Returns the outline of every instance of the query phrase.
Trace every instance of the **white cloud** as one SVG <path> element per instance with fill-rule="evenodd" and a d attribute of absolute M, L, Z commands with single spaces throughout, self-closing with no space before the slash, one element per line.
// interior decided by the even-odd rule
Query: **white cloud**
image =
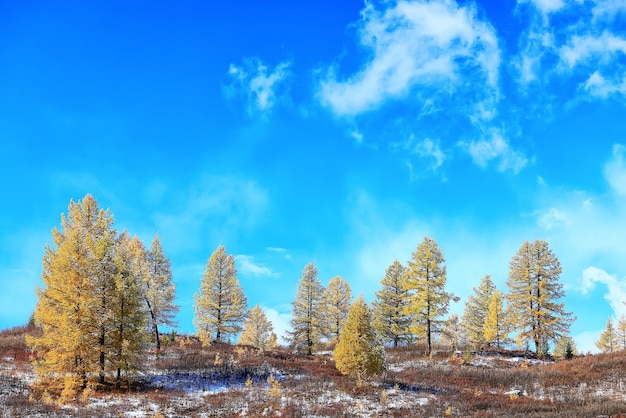
<path fill-rule="evenodd" d="M 277 335 L 279 344 L 285 344 L 284 338 L 287 334 L 287 330 L 291 330 L 290 322 L 292 317 L 290 309 L 288 312 L 280 308 L 280 310 L 265 306 L 261 306 L 267 318 L 272 324 L 274 328 L 274 331 Z"/>
<path fill-rule="evenodd" d="M 254 256 L 243 255 L 236 255 L 235 258 L 237 265 L 237 270 L 241 273 L 245 275 L 260 276 L 273 276 L 277 275 L 267 267 L 258 265 L 254 261 Z"/>
<path fill-rule="evenodd" d="M 498 161 L 498 170 L 502 172 L 509 170 L 517 173 L 528 164 L 528 159 L 520 152 L 513 149 L 507 141 L 497 129 L 493 129 L 489 133 L 487 138 L 473 141 L 469 143 L 461 143 L 460 145 L 467 150 L 474 163 L 481 167 L 486 168 L 491 161 Z"/>
<path fill-rule="evenodd" d="M 595 0 L 595 4 L 592 11 L 595 20 L 603 19 L 612 20 L 617 18 L 621 14 L 626 13 L 626 3 L 622 0 Z"/>
<path fill-rule="evenodd" d="M 422 86 L 453 91 L 461 85 L 467 83 L 466 77 L 470 74 L 479 77 L 472 85 L 472 89 L 482 89 L 487 97 L 497 95 L 498 74 L 500 62 L 500 53 L 494 28 L 489 23 L 479 20 L 473 6 L 464 7 L 451 0 L 417 1 L 401 1 L 383 11 L 376 10 L 369 2 L 361 13 L 360 32 L 360 42 L 370 53 L 371 59 L 357 72 L 343 81 L 337 79 L 336 71 L 331 69 L 321 84 L 320 100 L 338 115 L 351 116 L 377 108 L 388 99 L 406 96 L 413 87 Z"/>
<path fill-rule="evenodd" d="M 282 254 L 285 259 L 289 260 L 291 259 L 291 255 L 290 255 L 288 250 L 284 248 L 280 247 L 267 247 L 267 251 L 269 251 L 275 253 Z"/>
<path fill-rule="evenodd" d="M 418 140 L 412 133 L 405 141 L 391 145 L 392 147 L 398 149 L 404 153 L 420 157 L 424 162 L 423 166 L 424 170 L 432 173 L 437 172 L 447 158 L 445 153 L 441 148 L 439 140 L 434 140 L 429 138 L 425 138 L 422 140 Z M 405 164 L 408 168 L 411 174 L 411 179 L 414 179 L 414 165 L 409 161 L 405 161 Z"/>
<path fill-rule="evenodd" d="M 556 12 L 560 10 L 565 6 L 565 2 L 562 0 L 518 0 L 518 4 L 527 3 L 533 4 L 536 8 L 544 14 L 548 14 Z"/>
<path fill-rule="evenodd" d="M 550 230 L 557 227 L 569 225 L 570 222 L 568 217 L 563 212 L 556 208 L 552 207 L 552 208 L 542 211 L 538 212 L 537 219 L 537 223 L 539 227 L 546 230 Z"/>
<path fill-rule="evenodd" d="M 619 144 L 615 144 L 613 147 L 611 159 L 604 165 L 604 174 L 605 178 L 615 193 L 621 196 L 626 196 L 626 166 L 625 162 L 626 146 Z"/>
<path fill-rule="evenodd" d="M 570 69 L 579 64 L 587 62 L 593 59 L 597 60 L 601 64 L 607 64 L 618 54 L 626 54 L 626 40 L 607 31 L 599 35 L 588 34 L 581 36 L 572 36 L 569 40 L 567 44 L 560 48 L 559 53 L 562 63 Z"/>
<path fill-rule="evenodd" d="M 284 88 L 285 82 L 291 75 L 289 69 L 291 62 L 284 62 L 280 63 L 272 70 L 261 61 L 257 59 L 246 59 L 243 66 L 238 66 L 234 64 L 230 64 L 228 73 L 231 79 L 231 83 L 223 88 L 227 96 L 242 95 L 247 99 L 248 112 L 252 114 L 254 111 L 266 112 L 270 110 L 276 103 L 279 99 L 279 92 Z"/>
<path fill-rule="evenodd" d="M 615 276 L 608 273 L 604 270 L 593 266 L 587 268 L 583 271 L 582 286 L 583 295 L 589 292 L 599 283 L 605 285 L 608 291 L 604 296 L 604 297 L 609 303 L 614 313 L 615 318 L 619 318 L 623 315 L 626 315 L 626 305 L 623 304 L 626 302 L 626 279 L 619 279 Z"/>

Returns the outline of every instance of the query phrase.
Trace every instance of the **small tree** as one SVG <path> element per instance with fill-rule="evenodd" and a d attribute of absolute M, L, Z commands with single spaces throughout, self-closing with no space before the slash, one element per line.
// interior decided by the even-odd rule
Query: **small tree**
<path fill-rule="evenodd" d="M 600 338 L 596 343 L 597 348 L 606 353 L 608 352 L 612 352 L 617 349 L 616 333 L 614 327 L 613 320 L 609 317 L 606 324 L 606 329 L 600 334 Z"/>
<path fill-rule="evenodd" d="M 384 370 L 385 360 L 383 346 L 378 340 L 372 322 L 372 316 L 369 308 L 361 295 L 351 306 L 344 327 L 334 352 L 334 357 L 337 369 L 343 374 L 356 377 L 360 386 L 366 375 L 374 374 Z"/>
<path fill-rule="evenodd" d="M 440 333 L 442 342 L 447 343 L 452 350 L 458 350 L 464 342 L 465 336 L 463 328 L 458 315 L 457 314 L 453 314 L 445 321 L 444 326 Z"/>
<path fill-rule="evenodd" d="M 578 353 L 575 342 L 571 337 L 567 336 L 563 336 L 556 342 L 554 350 L 554 355 L 555 359 L 562 359 L 571 360 Z"/>
<path fill-rule="evenodd" d="M 618 321 L 616 327 L 616 334 L 617 344 L 620 350 L 626 349 L 626 318 L 623 314 Z"/>
<path fill-rule="evenodd" d="M 482 278 L 478 287 L 473 288 L 474 294 L 470 295 L 466 302 L 462 322 L 467 337 L 470 344 L 475 347 L 479 347 L 488 342 L 485 339 L 485 318 L 487 314 L 492 294 L 496 289 L 495 285 L 492 280 L 490 275 L 486 275 Z"/>
<path fill-rule="evenodd" d="M 195 294 L 195 316 L 193 321 L 199 337 L 204 345 L 209 345 L 211 341 L 220 342 L 228 341 L 230 336 L 239 333 L 242 329 L 242 323 L 245 318 L 247 299 L 236 277 L 235 261 L 232 255 L 227 254 L 224 246 L 220 245 L 211 256 L 208 261 L 199 292 Z"/>
<path fill-rule="evenodd" d="M 260 306 L 258 304 L 250 310 L 245 321 L 243 331 L 237 343 L 241 345 L 250 345 L 263 351 L 270 347 L 269 346 L 270 340 L 273 334 L 273 325 L 267 318 Z"/>
<path fill-rule="evenodd" d="M 485 318 L 484 331 L 484 340 L 490 345 L 494 345 L 499 349 L 508 339 L 508 330 L 509 328 L 506 316 L 506 312 L 503 308 L 503 297 L 497 289 L 492 293 Z"/>
<path fill-rule="evenodd" d="M 347 316 L 351 301 L 351 288 L 347 281 L 342 279 L 339 275 L 330 280 L 330 281 L 323 294 L 323 301 L 326 326 L 326 336 L 331 344 L 336 344 L 339 338 L 342 326 Z"/>

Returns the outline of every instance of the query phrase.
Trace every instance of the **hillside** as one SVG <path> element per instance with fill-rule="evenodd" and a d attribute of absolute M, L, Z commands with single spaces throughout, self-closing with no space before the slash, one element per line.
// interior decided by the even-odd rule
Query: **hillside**
<path fill-rule="evenodd" d="M 575 416 L 579 417 L 622 416 L 626 413 L 626 352 L 581 357 L 561 362 L 542 361 L 514 352 L 455 353 L 441 349 L 428 359 L 418 347 L 387 349 L 387 371 L 358 388 L 353 380 L 338 373 L 329 351 L 306 357 L 284 349 L 262 353 L 250 348 L 218 343 L 204 350 L 195 338 L 179 336 L 168 342 L 159 356 L 151 355 L 139 378 L 121 389 L 105 388 L 80 396 L 70 404 L 58 405 L 50 394 L 43 393 L 34 386 L 35 376 L 29 363 L 24 338 L 27 328 L 18 327 L 0 332 L 0 416 L 63 416 L 90 417 L 94 416 L 163 417 L 193 416 L 220 417 L 247 416 L 320 417 L 358 417 L 457 416 L 492 417 Z"/>

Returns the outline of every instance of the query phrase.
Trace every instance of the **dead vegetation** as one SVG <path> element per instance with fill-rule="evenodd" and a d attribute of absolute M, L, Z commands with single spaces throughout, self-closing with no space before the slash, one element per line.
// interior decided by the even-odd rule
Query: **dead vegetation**
<path fill-rule="evenodd" d="M 218 344 L 203 349 L 196 338 L 179 336 L 150 358 L 142 375 L 124 390 L 94 391 L 65 404 L 58 403 L 56 394 L 34 391 L 31 384 L 34 378 L 24 340 L 24 334 L 31 331 L 23 326 L 0 332 L 0 416 L 146 416 L 209 416 L 214 417 L 252 416 L 315 417 L 407 417 L 411 416 L 516 417 L 571 416 L 581 417 L 626 416 L 626 352 L 580 357 L 570 361 L 542 361 L 520 352 L 455 352 L 439 350 L 429 357 L 424 355 L 423 346 L 387 349 L 387 371 L 371 379 L 361 388 L 353 380 L 338 373 L 330 354 L 300 355 L 286 349 L 263 352 L 247 347 Z"/>

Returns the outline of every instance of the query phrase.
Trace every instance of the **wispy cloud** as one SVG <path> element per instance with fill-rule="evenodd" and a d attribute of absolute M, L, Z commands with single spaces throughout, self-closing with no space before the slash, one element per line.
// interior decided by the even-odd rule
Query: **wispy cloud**
<path fill-rule="evenodd" d="M 550 230 L 561 226 L 565 226 L 569 225 L 569 219 L 566 214 L 562 211 L 553 207 L 546 210 L 538 211 L 537 214 L 537 223 L 539 227 L 546 230 Z"/>
<path fill-rule="evenodd" d="M 230 64 L 228 74 L 230 79 L 230 83 L 224 86 L 224 91 L 227 97 L 243 96 L 246 100 L 248 113 L 253 114 L 257 112 L 265 113 L 271 110 L 281 98 L 281 94 L 285 93 L 286 89 L 286 82 L 291 75 L 290 67 L 291 63 L 287 61 L 279 63 L 273 69 L 264 64 L 260 59 L 245 59 L 243 65 L 239 66 L 234 64 Z"/>
<path fill-rule="evenodd" d="M 594 289 L 597 284 L 602 284 L 606 286 L 608 291 L 604 296 L 610 305 L 616 318 L 620 318 L 622 315 L 626 315 L 626 305 L 623 304 L 626 300 L 626 279 L 619 279 L 615 276 L 608 273 L 603 269 L 591 266 L 587 268 L 583 271 L 582 283 L 583 289 L 582 287 L 583 294 L 587 293 Z"/>
<path fill-rule="evenodd" d="M 472 89 L 481 89 L 488 98 L 497 94 L 498 74 L 500 62 L 500 52 L 495 31 L 490 24 L 478 18 L 473 6 L 460 6 L 452 0 L 418 1 L 401 1 L 384 10 L 378 10 L 369 1 L 362 12 L 359 27 L 360 42 L 371 58 L 355 73 L 345 78 L 338 76 L 336 66 L 330 69 L 320 85 L 320 98 L 322 103 L 327 106 L 336 114 L 342 116 L 352 116 L 375 109 L 390 99 L 404 97 L 415 87 L 433 88 L 452 92 L 467 85 L 467 74 L 472 74 L 476 82 L 472 84 Z"/>
<path fill-rule="evenodd" d="M 495 162 L 499 171 L 504 172 L 509 170 L 515 173 L 517 173 L 528 164 L 528 160 L 523 153 L 514 149 L 504 137 L 499 129 L 492 129 L 487 133 L 486 137 L 481 139 L 472 141 L 468 143 L 463 142 L 459 145 L 467 151 L 474 163 L 479 166 L 485 168 L 493 161 Z"/>
<path fill-rule="evenodd" d="M 518 0 L 518 4 L 528 3 L 531 4 L 544 14 L 548 14 L 553 13 L 561 9 L 565 6 L 565 0 Z"/>
<path fill-rule="evenodd" d="M 272 277 L 277 275 L 269 268 L 255 263 L 253 256 L 240 254 L 235 256 L 237 268 L 239 272 L 245 275 L 249 275 L 257 277 L 264 276 Z"/>
<path fill-rule="evenodd" d="M 626 153 L 626 146 L 619 144 L 614 144 L 612 151 L 612 156 L 608 162 L 604 165 L 604 174 L 605 178 L 615 193 L 621 196 L 626 196 L 626 163 L 625 159 Z"/>
<path fill-rule="evenodd" d="M 413 163 L 407 159 L 405 164 L 409 170 L 411 180 L 418 176 L 418 172 L 436 173 L 444 163 L 447 157 L 446 153 L 442 149 L 439 140 L 434 140 L 430 138 L 425 138 L 421 140 L 417 139 L 414 134 L 410 134 L 406 140 L 398 143 L 392 144 L 392 148 L 399 151 L 408 156 L 415 156 L 419 158 L 420 170 L 416 170 Z"/>
<path fill-rule="evenodd" d="M 289 252 L 286 248 L 278 247 L 267 247 L 267 251 L 279 254 L 281 254 L 285 259 L 290 260 L 291 258 L 291 256 Z"/>

